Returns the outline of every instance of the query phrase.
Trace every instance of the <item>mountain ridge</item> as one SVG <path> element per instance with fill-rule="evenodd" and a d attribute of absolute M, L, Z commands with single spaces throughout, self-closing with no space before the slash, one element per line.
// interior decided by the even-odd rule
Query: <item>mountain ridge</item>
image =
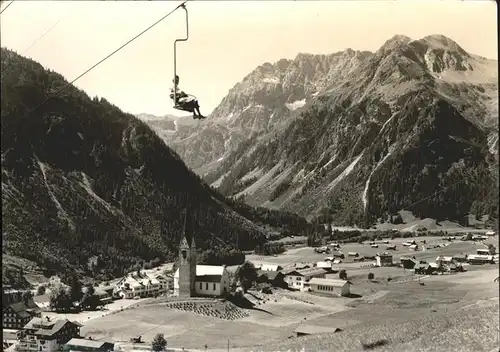
<path fill-rule="evenodd" d="M 256 209 L 226 199 L 188 169 L 177 153 L 168 147 L 146 123 L 131 115 L 124 113 L 103 98 L 90 98 L 82 91 L 71 85 L 61 94 L 48 100 L 37 110 L 30 109 L 46 99 L 47 93 L 66 85 L 67 81 L 59 74 L 43 68 L 39 63 L 2 48 L 2 67 L 9 65 L 2 78 L 1 86 L 3 254 L 31 260 L 48 273 L 63 273 L 76 270 L 79 274 L 103 279 L 120 275 L 131 268 L 153 260 L 171 260 L 175 258 L 181 234 L 183 210 L 188 208 L 188 231 L 197 232 L 197 246 L 200 251 L 210 248 L 229 258 L 236 249 L 251 249 L 265 241 L 268 233 L 279 231 L 293 223 L 297 230 L 307 228 L 308 224 L 297 216 Z M 98 256 L 98 266 L 88 267 L 88 258 Z"/>
<path fill-rule="evenodd" d="M 472 165 L 459 167 L 464 177 L 467 168 L 477 169 L 480 174 L 489 167 L 485 160 L 498 157 L 498 131 L 498 77 L 497 62 L 468 53 L 454 41 L 441 35 L 430 35 L 417 40 L 398 35 L 389 39 L 374 53 L 349 50 L 329 55 L 298 54 L 299 63 L 287 59 L 261 65 L 233 87 L 211 116 L 218 129 L 214 129 L 211 124 L 201 126 L 174 147 L 192 168 L 225 194 L 237 197 L 244 196 L 250 204 L 289 210 L 308 216 L 320 213 L 325 206 L 317 204 L 319 199 L 324 199 L 326 204 L 344 197 L 342 209 L 358 214 L 337 216 L 337 220 L 350 222 L 364 218 L 366 205 L 372 199 L 375 214 L 368 217 L 387 216 L 388 207 L 377 205 L 373 197 L 386 198 L 390 189 L 376 186 L 378 175 L 391 165 L 391 151 L 401 149 L 427 151 L 418 143 L 432 143 L 426 136 L 437 138 L 441 149 L 433 150 L 438 154 L 432 162 L 438 173 L 427 176 L 429 191 L 438 190 L 443 173 L 464 158 L 474 158 Z M 447 210 L 437 217 L 447 216 L 462 217 L 465 208 L 484 200 L 469 196 L 459 212 Z M 456 161 L 443 154 L 448 145 L 455 149 Z M 432 117 L 419 114 L 418 109 L 429 104 L 435 108 L 426 110 Z M 340 58 L 343 54 L 345 59 L 321 65 L 325 57 Z M 288 78 L 297 84 L 283 91 L 283 82 Z M 464 136 L 454 136 L 445 130 L 456 127 Z M 413 172 L 420 172 L 428 164 L 417 162 Z M 213 151 L 195 157 L 201 147 Z M 303 77 L 314 77 L 315 73 L 322 78 L 315 81 L 308 81 Z M 409 182 L 390 180 L 404 187 L 410 187 Z M 390 198 L 398 206 L 411 203 Z M 470 181 L 492 183 L 484 174 L 485 179 Z M 459 153 L 460 147 L 472 155 Z M 443 126 L 442 121 L 449 121 L 450 126 Z M 453 116 L 457 120 L 449 120 L 448 115 Z M 289 111 L 291 103 L 296 109 Z M 279 123 L 273 121 L 277 114 Z M 358 55 L 358 61 L 350 60 Z M 467 138 L 478 139 L 475 143 Z"/>

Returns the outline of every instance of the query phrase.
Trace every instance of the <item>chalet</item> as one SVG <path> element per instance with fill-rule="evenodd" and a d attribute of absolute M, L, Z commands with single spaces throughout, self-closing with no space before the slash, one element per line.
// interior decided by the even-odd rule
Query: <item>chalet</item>
<path fill-rule="evenodd" d="M 282 267 L 276 264 L 261 264 L 260 268 L 259 269 L 263 271 L 278 271 L 282 270 Z"/>
<path fill-rule="evenodd" d="M 324 278 L 327 272 L 321 268 L 308 268 L 310 269 L 298 270 L 293 270 L 285 274 L 285 280 L 290 288 L 294 288 L 296 289 L 303 290 L 311 278 Z"/>
<path fill-rule="evenodd" d="M 413 269 L 418 262 L 417 261 L 415 258 L 407 257 L 401 257 L 400 259 L 401 265 L 402 263 L 403 268 L 408 269 Z"/>
<path fill-rule="evenodd" d="M 349 281 L 337 279 L 316 278 L 312 278 L 309 282 L 309 291 L 313 292 L 317 292 L 329 294 L 335 296 L 348 296 L 350 293 L 350 286 L 353 284 Z"/>
<path fill-rule="evenodd" d="M 382 253 L 384 254 L 377 254 L 375 257 L 376 262 L 376 266 L 380 267 L 391 266 L 393 265 L 393 256 L 386 253 Z"/>
<path fill-rule="evenodd" d="M 333 327 L 317 326 L 304 324 L 300 324 L 294 331 L 297 337 L 309 335 L 313 335 L 329 333 L 333 333 L 342 331 L 342 329 Z"/>
<path fill-rule="evenodd" d="M 317 262 L 315 265 L 316 268 L 320 268 L 326 270 L 328 272 L 332 272 L 332 262 L 326 261 L 319 261 L 321 262 Z"/>
<path fill-rule="evenodd" d="M 61 319 L 52 321 L 48 319 L 37 318 L 33 318 L 24 328 L 26 335 L 25 339 L 20 344 L 20 348 L 25 351 L 32 351 L 34 346 L 35 347 L 34 351 L 43 352 L 54 352 L 60 349 L 61 345 L 67 343 L 70 339 L 80 336 L 80 329 L 82 325 L 77 322 L 73 322 L 66 319 Z"/>
<path fill-rule="evenodd" d="M 68 351 L 103 352 L 107 352 L 114 351 L 114 343 L 103 341 L 94 340 L 77 338 L 73 338 L 65 344 L 61 350 L 65 352 Z"/>
<path fill-rule="evenodd" d="M 427 263 L 423 264 L 421 264 L 419 263 L 414 266 L 415 273 L 417 274 L 421 274 L 430 275 L 437 271 L 437 268 L 433 267 L 432 265 Z"/>
<path fill-rule="evenodd" d="M 145 273 L 141 272 L 134 272 L 128 274 L 119 281 L 115 286 L 113 294 L 122 298 L 131 299 L 137 297 L 150 297 L 166 291 L 166 287 L 160 283 L 156 276 L 149 276 Z"/>
<path fill-rule="evenodd" d="M 445 264 L 447 265 L 453 263 L 454 261 L 452 256 L 438 256 L 435 261 L 439 264 L 440 262 L 442 266 L 443 265 Z"/>
<path fill-rule="evenodd" d="M 294 268 L 297 270 L 302 270 L 307 269 L 312 267 L 312 264 L 308 263 L 299 262 L 301 263 L 296 263 L 294 264 Z"/>
<path fill-rule="evenodd" d="M 285 281 L 285 276 L 282 272 L 278 271 L 265 271 L 259 270 L 258 273 L 258 282 L 264 283 L 265 282 L 270 284 L 274 286 L 275 287 L 287 287 L 287 283 Z"/>
<path fill-rule="evenodd" d="M 25 301 L 18 302 L 10 305 L 3 309 L 3 327 L 9 329 L 21 329 L 34 317 L 41 317 L 41 310 L 32 299 L 30 299 L 25 302 Z"/>
<path fill-rule="evenodd" d="M 20 330 L 12 329 L 3 329 L 3 341 L 9 345 L 7 346 L 17 343 L 22 339 L 23 339 L 25 335 L 25 331 L 21 329 Z"/>

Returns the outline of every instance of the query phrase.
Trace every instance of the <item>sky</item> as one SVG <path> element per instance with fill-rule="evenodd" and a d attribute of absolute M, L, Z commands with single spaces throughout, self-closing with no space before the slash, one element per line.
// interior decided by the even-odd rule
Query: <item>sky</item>
<path fill-rule="evenodd" d="M 327 54 L 347 49 L 376 51 L 387 40 L 398 33 L 416 39 L 432 34 L 442 34 L 454 40 L 468 52 L 497 60 L 497 20 L 496 1 L 476 0 L 462 1 L 444 0 L 332 1 L 188 1 L 190 39 L 177 45 L 177 73 L 180 77 L 179 88 L 199 98 L 202 113 L 207 115 L 216 107 L 232 87 L 259 65 L 285 58 L 293 59 L 299 52 L 318 54 Z M 70 81 L 175 8 L 182 1 L 25 1 L 17 0 L 0 16 L 1 46 L 14 50 L 61 74 Z M 185 35 L 185 13 L 180 9 L 77 81 L 75 85 L 91 96 L 103 97 L 123 110 L 134 114 L 147 113 L 162 116 L 166 114 L 186 115 L 173 109 L 169 96 L 173 75 L 173 41 Z M 2 10 L 10 2 L 2 0 Z M 47 33 L 33 45 L 46 31 Z"/>

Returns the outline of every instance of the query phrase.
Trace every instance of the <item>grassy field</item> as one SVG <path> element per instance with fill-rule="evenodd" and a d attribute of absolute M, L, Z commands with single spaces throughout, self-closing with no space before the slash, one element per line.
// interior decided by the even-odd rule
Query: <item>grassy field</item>
<path fill-rule="evenodd" d="M 393 255 L 395 261 L 399 261 L 400 256 L 415 256 L 417 260 L 435 261 L 436 257 L 440 255 L 450 256 L 471 253 L 475 253 L 477 248 L 487 248 L 482 244 L 469 241 L 461 241 L 457 240 L 450 242 L 446 241 L 441 237 L 433 236 L 427 237 L 419 237 L 389 240 L 389 245 L 396 245 L 396 250 L 386 251 Z M 312 247 L 291 248 L 284 253 L 277 256 L 247 255 L 246 259 L 256 264 L 268 263 L 280 265 L 284 267 L 289 267 L 294 263 L 300 262 L 313 263 L 324 260 L 330 254 L 317 254 Z M 341 250 L 346 256 L 339 268 L 344 268 L 347 270 L 357 269 L 366 264 L 366 262 L 354 262 L 353 257 L 347 257 L 347 252 L 357 252 L 361 256 L 374 256 L 378 253 L 385 252 L 386 244 L 380 243 L 378 248 L 372 248 L 369 243 L 364 244 L 350 243 L 342 246 Z M 421 246 L 420 241 L 425 240 L 426 251 L 411 251 L 406 247 L 402 246 L 402 243 L 413 240 Z M 447 244 L 447 247 L 431 248 L 431 247 L 440 244 Z"/>
<path fill-rule="evenodd" d="M 163 333 L 170 346 L 199 349 L 203 349 L 205 344 L 210 348 L 225 348 L 229 339 L 231 347 L 252 346 L 257 341 L 278 341 L 288 337 L 294 329 L 290 328 L 274 327 L 270 325 L 263 326 L 258 324 L 242 321 L 227 321 L 195 314 L 157 306 L 141 306 L 135 309 L 121 312 L 117 314 L 89 321 L 82 329 L 82 334 L 94 338 L 111 338 L 116 341 L 126 342 L 133 336 L 141 335 L 146 342 L 150 343 L 157 333 Z"/>
<path fill-rule="evenodd" d="M 376 351 L 493 351 L 498 349 L 498 313 L 498 302 L 493 301 L 488 304 L 478 307 L 472 307 L 453 312 L 445 312 L 423 315 L 406 321 L 386 320 L 346 327 L 341 333 L 318 335 L 286 340 L 275 345 L 261 346 L 249 349 L 247 351 L 332 351 L 336 350 L 353 351 L 364 351 L 363 345 L 384 341 L 386 345 Z"/>

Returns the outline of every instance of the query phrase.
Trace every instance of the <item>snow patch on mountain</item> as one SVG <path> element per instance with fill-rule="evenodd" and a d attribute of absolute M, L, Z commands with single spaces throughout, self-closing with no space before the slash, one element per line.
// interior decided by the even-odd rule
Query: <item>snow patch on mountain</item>
<path fill-rule="evenodd" d="M 301 100 L 297 100 L 291 103 L 286 103 L 285 106 L 291 111 L 297 110 L 298 109 L 302 107 L 306 104 L 306 100 L 305 98 Z"/>
<path fill-rule="evenodd" d="M 265 83 L 275 84 L 279 84 L 280 82 L 279 78 L 275 77 L 267 77 L 262 80 Z"/>

